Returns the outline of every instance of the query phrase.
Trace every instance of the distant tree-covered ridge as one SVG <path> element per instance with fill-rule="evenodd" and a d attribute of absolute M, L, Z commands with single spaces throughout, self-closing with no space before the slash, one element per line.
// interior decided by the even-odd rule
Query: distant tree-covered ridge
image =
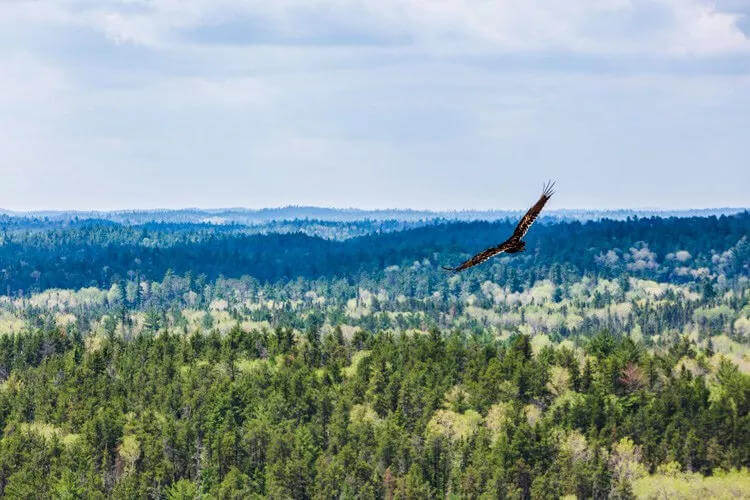
<path fill-rule="evenodd" d="M 127 226 L 105 221 L 89 221 L 64 227 L 32 229 L 7 223 L 0 238 L 0 289 L 10 293 L 51 288 L 106 287 L 133 274 L 159 280 L 169 269 L 178 274 L 204 275 L 208 278 L 250 276 L 264 282 L 275 282 L 280 280 L 349 277 L 361 275 L 383 276 L 388 268 L 426 260 L 431 263 L 424 271 L 433 273 L 436 280 L 444 278 L 437 272 L 438 264 L 454 263 L 475 251 L 503 240 L 513 229 L 515 220 L 492 222 L 442 223 L 401 231 L 377 233 L 339 241 L 300 234 L 246 234 L 224 226 L 179 224 L 149 224 L 141 226 Z M 587 274 L 611 277 L 627 272 L 634 276 L 676 283 L 698 280 L 735 280 L 749 274 L 750 248 L 750 214 L 745 212 L 734 216 L 636 219 L 623 221 L 569 222 L 536 225 L 527 237 L 528 251 L 513 257 L 494 261 L 473 272 L 475 276 L 495 277 L 500 270 L 513 270 L 514 278 L 529 283 L 551 273 L 563 273 L 579 278 Z"/>
<path fill-rule="evenodd" d="M 174 223 L 197 223 L 259 225 L 296 220 L 314 220 L 328 222 L 390 221 L 416 223 L 440 219 L 457 221 L 496 220 L 519 217 L 526 210 L 448 210 L 440 211 L 405 209 L 383 209 L 369 210 L 350 208 L 343 209 L 309 206 L 287 206 L 285 207 L 256 209 L 236 208 L 201 209 L 195 208 L 173 209 L 96 211 L 38 211 L 24 212 L 0 210 L 0 216 L 44 220 L 55 223 L 92 219 L 106 220 L 126 224 L 142 224 L 151 222 Z M 622 220 L 632 217 L 676 217 L 733 215 L 748 208 L 724 207 L 722 208 L 670 210 L 648 209 L 614 209 L 606 210 L 584 209 L 552 209 L 549 213 L 550 218 L 558 221 L 611 219 Z"/>

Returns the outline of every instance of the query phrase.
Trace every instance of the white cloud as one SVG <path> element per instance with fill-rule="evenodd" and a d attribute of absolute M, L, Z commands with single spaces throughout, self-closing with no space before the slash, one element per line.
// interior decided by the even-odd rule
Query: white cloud
<path fill-rule="evenodd" d="M 750 109 L 747 40 L 737 26 L 742 10 L 725 0 L 717 6 L 698 0 L 552 0 L 545 2 L 442 0 L 242 0 L 0 1 L 0 175 L 0 205 L 12 208 L 261 205 L 293 203 L 348 206 L 525 208 L 529 192 L 509 186 L 526 185 L 530 168 L 541 178 L 558 177 L 563 184 L 556 206 L 735 205 L 746 202 L 746 120 Z M 458 173 L 484 179 L 481 183 L 456 183 Z M 706 189 L 705 166 L 712 166 L 711 187 Z"/>
<path fill-rule="evenodd" d="M 597 54 L 715 54 L 750 50 L 750 42 L 738 25 L 743 15 L 734 4 L 700 0 L 554 0 L 540 2 L 457 0 L 254 0 L 237 1 L 221 0 L 146 0 L 88 2 L 75 1 L 57 2 L 5 2 L 1 8 L 6 18 L 88 25 L 118 43 L 132 43 L 153 46 L 173 46 L 187 43 L 183 35 L 194 28 L 216 28 L 213 32 L 221 42 L 223 27 L 248 42 L 310 44 L 351 43 L 404 44 L 439 53 L 513 51 L 564 51 Z"/>

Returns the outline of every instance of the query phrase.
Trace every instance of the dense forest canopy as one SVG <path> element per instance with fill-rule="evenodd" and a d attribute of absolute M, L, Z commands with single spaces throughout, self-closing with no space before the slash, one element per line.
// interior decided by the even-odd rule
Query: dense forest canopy
<path fill-rule="evenodd" d="M 566 493 L 585 498 L 628 497 L 650 470 L 673 476 L 731 469 L 748 463 L 748 413 L 750 389 L 748 379 L 727 361 L 719 361 L 713 378 L 685 369 L 685 358 L 698 366 L 713 363 L 702 351 L 683 343 L 654 356 L 631 341 L 599 334 L 579 350 L 546 347 L 536 352 L 525 335 L 500 343 L 463 336 L 359 334 L 347 341 L 339 332 L 319 338 L 313 330 L 298 339 L 288 331 L 245 334 L 237 327 L 223 336 L 216 334 L 142 336 L 128 343 L 113 338 L 88 347 L 77 338 L 40 334 L 15 341 L 16 363 L 0 394 L 0 417 L 6 424 L 0 447 L 0 486 L 8 497 L 46 497 L 195 498 L 200 492 L 215 498 L 271 497 L 276 498 L 424 498 L 454 495 L 463 497 L 556 498 Z"/>
<path fill-rule="evenodd" d="M 513 230 L 516 221 L 505 220 L 493 222 L 443 223 L 397 232 L 376 233 L 340 241 L 294 233 L 244 234 L 226 226 L 179 224 L 148 224 L 141 226 L 126 226 L 104 221 L 84 221 L 71 227 L 31 230 L 24 225 L 5 224 L 0 239 L 0 289 L 8 292 L 92 286 L 106 287 L 134 272 L 149 279 L 160 279 L 169 269 L 178 274 L 206 275 L 208 279 L 248 275 L 262 281 L 351 276 L 361 273 L 382 274 L 389 266 L 409 264 L 427 259 L 436 264 L 453 263 L 477 250 L 504 240 Z M 685 281 L 676 269 L 683 267 L 681 259 L 666 259 L 669 254 L 686 251 L 694 262 L 711 269 L 715 255 L 731 250 L 731 261 L 722 270 L 726 279 L 748 274 L 747 263 L 750 259 L 750 212 L 732 216 L 677 218 L 652 218 L 621 221 L 573 222 L 537 224 L 527 237 L 529 251 L 508 261 L 508 265 L 522 274 L 535 273 L 559 265 L 579 277 L 591 272 L 611 277 L 629 265 L 634 275 L 673 282 Z M 487 273 L 492 267 L 486 266 L 479 273 Z"/>
<path fill-rule="evenodd" d="M 151 222 L 135 225 L 103 220 L 63 221 L 9 217 L 0 220 L 0 492 L 8 498 L 561 498 L 703 497 L 746 498 L 750 492 L 750 213 L 729 216 L 536 223 L 528 236 L 528 252 L 497 258 L 459 275 L 439 269 L 508 236 L 516 221 L 473 222 L 437 221 L 411 226 L 398 221 L 331 222 L 298 219 L 260 228 L 233 224 Z"/>

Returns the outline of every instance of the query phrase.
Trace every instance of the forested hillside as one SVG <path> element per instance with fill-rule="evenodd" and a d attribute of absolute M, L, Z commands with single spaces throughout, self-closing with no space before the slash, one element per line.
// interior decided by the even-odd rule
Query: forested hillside
<path fill-rule="evenodd" d="M 141 226 L 126 226 L 104 221 L 85 221 L 72 227 L 32 230 L 23 225 L 7 225 L 0 239 L 0 289 L 11 292 L 54 288 L 105 287 L 134 273 L 151 280 L 161 279 L 169 269 L 178 274 L 204 275 L 208 278 L 250 276 L 261 281 L 273 282 L 299 278 L 329 278 L 352 277 L 364 272 L 378 277 L 390 266 L 409 264 L 427 259 L 433 264 L 453 263 L 480 249 L 504 240 L 514 230 L 515 221 L 436 224 L 405 231 L 372 234 L 342 241 L 336 241 L 300 234 L 238 234 L 231 226 L 152 224 Z M 636 276 L 683 283 L 684 259 L 690 259 L 691 269 L 719 273 L 729 280 L 749 273 L 747 263 L 750 259 L 750 213 L 726 217 L 649 219 L 579 223 L 538 224 L 527 238 L 529 251 L 508 261 L 508 266 L 529 283 L 558 268 L 578 279 L 586 274 L 614 276 L 625 270 Z M 472 275 L 492 272 L 490 265 Z"/>
<path fill-rule="evenodd" d="M 278 233 L 234 225 L 155 223 L 124 225 L 109 221 L 60 221 L 5 218 L 0 239 L 0 471 L 0 493 L 7 498 L 551 498 L 572 495 L 581 498 L 748 498 L 750 489 L 750 213 L 728 216 L 536 224 L 528 235 L 528 252 L 497 258 L 459 275 L 440 269 L 508 236 L 516 222 L 434 222 L 417 228 L 388 222 L 324 223 L 320 221 L 288 221 Z M 311 236 L 323 226 L 328 237 Z"/>
<path fill-rule="evenodd" d="M 728 471 L 748 463 L 748 379 L 726 360 L 717 363 L 685 342 L 655 356 L 631 341 L 598 334 L 578 350 L 565 346 L 535 351 L 526 336 L 515 337 L 505 344 L 453 334 L 401 335 L 360 333 L 347 341 L 339 331 L 319 339 L 313 329 L 297 339 L 290 330 L 246 333 L 237 327 L 222 336 L 215 331 L 209 334 L 141 336 L 134 340 L 105 339 L 92 345 L 50 333 L 26 337 L 12 345 L 19 358 L 0 392 L 0 415 L 6 426 L 0 446 L 0 484 L 6 496 L 16 498 L 113 496 L 119 498 L 149 497 L 194 498 L 201 492 L 216 498 L 267 496 L 274 498 L 425 498 L 452 495 L 470 497 L 555 498 L 564 493 L 584 498 L 629 497 L 650 471 L 690 478 L 689 472 Z M 724 484 L 727 493 L 747 486 L 747 476 L 738 477 L 744 484 Z M 694 374 L 684 358 L 715 375 Z"/>

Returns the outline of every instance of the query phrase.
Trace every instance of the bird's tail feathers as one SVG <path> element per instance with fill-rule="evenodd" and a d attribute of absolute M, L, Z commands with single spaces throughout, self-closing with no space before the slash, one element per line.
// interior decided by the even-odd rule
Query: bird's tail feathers
<path fill-rule="evenodd" d="M 552 196 L 555 192 L 553 189 L 556 183 L 556 181 L 549 180 L 543 187 L 543 195 L 548 198 Z"/>

